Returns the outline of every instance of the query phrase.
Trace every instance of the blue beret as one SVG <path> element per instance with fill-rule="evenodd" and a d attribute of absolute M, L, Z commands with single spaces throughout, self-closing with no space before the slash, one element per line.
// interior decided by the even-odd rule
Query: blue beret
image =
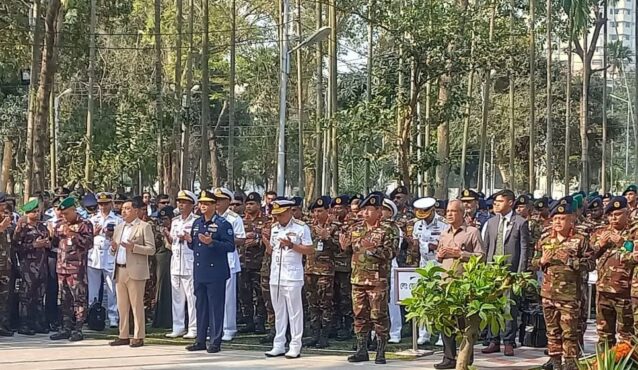
<path fill-rule="evenodd" d="M 628 207 L 628 203 L 626 198 L 623 196 L 616 196 L 611 199 L 609 203 L 605 209 L 605 214 L 607 214 L 614 211 L 624 209 Z"/>

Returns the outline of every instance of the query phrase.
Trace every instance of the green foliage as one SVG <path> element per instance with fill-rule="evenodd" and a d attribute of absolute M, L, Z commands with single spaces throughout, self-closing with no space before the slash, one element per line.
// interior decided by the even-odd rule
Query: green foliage
<path fill-rule="evenodd" d="M 630 344 L 622 342 L 616 346 L 609 348 L 606 341 L 603 348 L 597 347 L 596 350 L 596 355 L 594 358 L 586 359 L 577 363 L 579 370 L 630 370 L 635 369 L 638 364 L 633 358 L 637 347 L 636 345 L 631 346 Z M 623 356 L 618 356 L 619 346 L 624 346 L 624 349 L 628 349 L 628 353 Z M 620 357 L 619 361 L 615 361 L 617 356 Z"/>
<path fill-rule="evenodd" d="M 421 325 L 425 325 L 429 332 L 441 332 L 447 335 L 464 334 L 465 328 L 459 327 L 458 321 L 461 317 L 469 319 L 478 316 L 480 319 L 479 329 L 490 327 L 494 333 L 505 327 L 505 321 L 510 319 L 508 307 L 512 302 L 509 296 L 510 292 L 517 295 L 528 286 L 537 284 L 530 273 L 511 273 L 505 261 L 505 256 L 496 256 L 493 263 L 483 263 L 480 258 L 473 256 L 469 261 L 463 264 L 464 272 L 459 275 L 455 272 L 456 266 L 449 270 L 431 264 L 417 270 L 421 277 L 412 292 L 412 298 L 404 300 L 408 313 L 406 319 L 416 319 Z"/>

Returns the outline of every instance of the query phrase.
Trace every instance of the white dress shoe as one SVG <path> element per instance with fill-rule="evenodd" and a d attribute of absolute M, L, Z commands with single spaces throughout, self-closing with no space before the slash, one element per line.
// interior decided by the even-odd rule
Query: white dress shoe
<path fill-rule="evenodd" d="M 425 337 L 419 337 L 417 340 L 417 344 L 419 345 L 423 345 L 429 341 L 429 339 Z"/>
<path fill-rule="evenodd" d="M 285 354 L 285 358 L 289 359 L 293 359 L 301 357 L 300 356 L 300 351 L 296 350 L 290 350 L 286 353 Z"/>
<path fill-rule="evenodd" d="M 188 332 L 187 334 L 182 337 L 185 339 L 196 339 L 197 337 L 197 333 L 195 332 Z"/>
<path fill-rule="evenodd" d="M 388 340 L 388 343 L 393 343 L 395 344 L 400 343 L 401 339 L 402 338 L 398 338 L 394 337 Z"/>
<path fill-rule="evenodd" d="M 222 341 L 231 341 L 235 338 L 233 336 L 229 335 L 225 335 L 222 337 Z"/>
<path fill-rule="evenodd" d="M 172 332 L 165 335 L 166 337 L 171 338 L 177 338 L 185 335 L 186 333 L 186 331 L 182 331 L 184 332 Z"/>
<path fill-rule="evenodd" d="M 265 353 L 265 356 L 268 357 L 275 357 L 284 356 L 285 352 L 285 350 L 283 349 L 273 348 L 272 350 Z"/>

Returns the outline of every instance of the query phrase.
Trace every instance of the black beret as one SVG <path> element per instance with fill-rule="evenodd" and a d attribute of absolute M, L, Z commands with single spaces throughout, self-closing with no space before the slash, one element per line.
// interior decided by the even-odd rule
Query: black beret
<path fill-rule="evenodd" d="M 595 197 L 589 201 L 588 208 L 589 210 L 593 210 L 602 208 L 602 199 L 599 197 Z"/>
<path fill-rule="evenodd" d="M 382 194 L 379 194 L 378 192 L 374 192 L 370 194 L 362 201 L 359 208 L 363 208 L 367 206 L 382 207 L 384 198 Z"/>
<path fill-rule="evenodd" d="M 522 194 L 523 195 L 519 195 L 515 202 L 514 206 L 525 205 L 526 205 L 530 204 L 530 198 L 528 195 Z"/>
<path fill-rule="evenodd" d="M 626 198 L 623 196 L 616 196 L 611 199 L 609 203 L 605 209 L 605 214 L 607 214 L 614 211 L 624 209 L 628 207 L 628 203 Z"/>
<path fill-rule="evenodd" d="M 552 217 L 556 215 L 560 215 L 571 214 L 573 213 L 573 210 L 571 204 L 563 204 L 565 205 L 558 203 L 550 212 L 550 216 Z"/>
<path fill-rule="evenodd" d="M 309 210 L 313 210 L 317 208 L 321 208 L 328 209 L 331 203 L 331 198 L 328 196 L 322 196 L 318 198 L 310 205 Z"/>
<path fill-rule="evenodd" d="M 247 196 L 246 201 L 246 202 L 250 202 L 261 203 L 262 200 L 260 194 L 256 192 L 252 192 Z"/>
<path fill-rule="evenodd" d="M 174 214 L 174 207 L 170 206 L 164 206 L 159 212 L 159 218 L 168 217 L 172 219 L 175 215 Z"/>
<path fill-rule="evenodd" d="M 333 207 L 337 205 L 344 206 L 349 204 L 350 198 L 348 195 L 340 195 L 331 200 L 330 207 Z"/>
<path fill-rule="evenodd" d="M 535 199 L 534 205 L 537 210 L 540 210 L 548 208 L 548 198 L 544 197 L 541 198 L 536 200 Z"/>
<path fill-rule="evenodd" d="M 440 199 L 442 200 L 437 200 L 435 203 L 435 209 L 443 209 L 445 210 L 447 208 L 448 200 L 444 199 Z"/>
<path fill-rule="evenodd" d="M 393 199 L 396 195 L 401 194 L 407 195 L 408 194 L 408 190 L 406 186 L 400 185 L 391 192 L 389 196 Z"/>

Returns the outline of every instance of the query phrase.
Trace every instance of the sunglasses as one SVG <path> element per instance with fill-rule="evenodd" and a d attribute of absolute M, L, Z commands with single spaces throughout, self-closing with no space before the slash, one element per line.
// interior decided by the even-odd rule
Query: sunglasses
<path fill-rule="evenodd" d="M 240 206 L 243 204 L 239 203 L 231 203 L 230 206 Z"/>
<path fill-rule="evenodd" d="M 159 204 L 166 204 L 166 205 L 170 204 L 170 201 L 160 201 Z"/>

